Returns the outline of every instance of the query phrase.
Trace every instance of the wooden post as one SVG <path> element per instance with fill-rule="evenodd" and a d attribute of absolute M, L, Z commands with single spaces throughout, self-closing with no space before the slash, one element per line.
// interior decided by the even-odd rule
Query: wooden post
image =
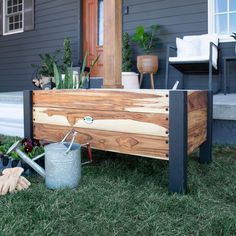
<path fill-rule="evenodd" d="M 104 52 L 104 79 L 103 88 L 122 88 L 121 78 L 122 64 L 122 0 L 104 0 L 104 44 L 103 48 Z"/>

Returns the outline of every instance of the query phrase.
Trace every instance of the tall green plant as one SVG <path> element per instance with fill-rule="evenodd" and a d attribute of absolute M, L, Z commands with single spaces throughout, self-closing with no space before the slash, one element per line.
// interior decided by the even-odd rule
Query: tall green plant
<path fill-rule="evenodd" d="M 61 68 L 54 63 L 54 81 L 56 85 L 56 89 L 73 89 L 74 87 L 74 80 L 73 71 L 72 67 L 66 67 L 65 70 L 65 75 L 64 73 L 62 77 Z"/>
<path fill-rule="evenodd" d="M 144 27 L 142 26 L 138 26 L 136 29 L 136 31 L 132 38 L 132 41 L 145 51 L 145 53 L 150 54 L 157 46 L 159 42 L 159 38 L 157 36 L 160 26 L 158 25 L 154 25 L 150 26 L 150 31 L 145 31 Z"/>
<path fill-rule="evenodd" d="M 69 38 L 68 37 L 64 39 L 64 44 L 63 42 L 64 49 L 63 62 L 65 66 L 71 66 L 72 62 L 72 56 L 71 43 Z"/>
<path fill-rule="evenodd" d="M 85 84 L 89 79 L 89 77 L 94 67 L 98 61 L 100 57 L 100 55 L 97 56 L 96 59 L 95 59 L 90 67 L 90 71 L 88 72 L 85 71 L 87 58 L 88 56 L 88 51 L 86 51 L 83 61 L 83 62 L 80 73 L 80 80 L 78 86 L 79 88 L 83 88 Z"/>
<path fill-rule="evenodd" d="M 132 52 L 130 44 L 130 37 L 128 33 L 126 32 L 123 33 L 122 52 L 122 71 L 125 72 L 131 72 L 132 70 L 132 63 L 131 58 Z"/>

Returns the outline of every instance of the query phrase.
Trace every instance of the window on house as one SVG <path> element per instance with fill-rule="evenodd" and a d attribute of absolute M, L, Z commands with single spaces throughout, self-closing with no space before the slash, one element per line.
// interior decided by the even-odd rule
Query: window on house
<path fill-rule="evenodd" d="M 34 29 L 34 0 L 0 0 L 0 35 L 6 35 L 18 33 L 26 31 L 29 31 Z"/>
<path fill-rule="evenodd" d="M 98 44 L 99 46 L 103 46 L 103 36 L 104 34 L 103 35 L 104 28 L 103 24 L 104 18 L 104 7 L 103 0 L 98 0 Z"/>
<path fill-rule="evenodd" d="M 208 23 L 209 33 L 217 33 L 222 41 L 227 40 L 231 40 L 233 39 L 229 36 L 233 33 L 231 32 L 236 32 L 236 0 L 208 0 L 208 9 L 209 7 L 208 14 Z"/>
<path fill-rule="evenodd" d="M 23 4 L 23 0 L 3 0 L 5 1 L 4 12 L 4 34 L 15 33 L 19 32 L 23 32 L 23 8 L 24 10 Z"/>

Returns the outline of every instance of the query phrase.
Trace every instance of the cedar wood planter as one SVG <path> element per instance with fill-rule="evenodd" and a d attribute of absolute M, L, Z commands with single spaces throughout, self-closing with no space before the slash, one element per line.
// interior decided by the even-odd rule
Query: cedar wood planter
<path fill-rule="evenodd" d="M 169 192 L 185 192 L 187 177 L 186 173 L 187 165 L 187 156 L 200 146 L 200 162 L 207 163 L 211 162 L 212 102 L 212 93 L 208 91 L 166 90 L 101 90 L 61 90 L 39 91 L 24 91 L 25 136 L 55 142 L 61 140 L 72 126 L 78 131 L 77 143 L 83 143 L 90 142 L 92 147 L 96 149 L 147 157 L 169 161 Z M 85 122 L 84 118 L 88 116 L 92 118 L 93 122 Z"/>

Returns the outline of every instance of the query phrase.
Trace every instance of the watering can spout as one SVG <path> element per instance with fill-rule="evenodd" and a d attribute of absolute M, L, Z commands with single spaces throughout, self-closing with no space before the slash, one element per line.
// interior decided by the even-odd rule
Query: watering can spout
<path fill-rule="evenodd" d="M 46 173 L 45 170 L 34 161 L 29 158 L 25 153 L 18 149 L 16 151 L 23 160 L 31 167 L 40 175 L 44 178 L 46 177 Z"/>
<path fill-rule="evenodd" d="M 44 169 L 35 162 L 32 160 L 23 152 L 18 148 L 17 147 L 20 141 L 17 142 L 10 147 L 7 153 L 8 154 L 13 151 L 15 151 L 22 159 L 23 160 L 31 167 L 40 175 L 44 178 L 46 177 L 46 173 Z"/>

